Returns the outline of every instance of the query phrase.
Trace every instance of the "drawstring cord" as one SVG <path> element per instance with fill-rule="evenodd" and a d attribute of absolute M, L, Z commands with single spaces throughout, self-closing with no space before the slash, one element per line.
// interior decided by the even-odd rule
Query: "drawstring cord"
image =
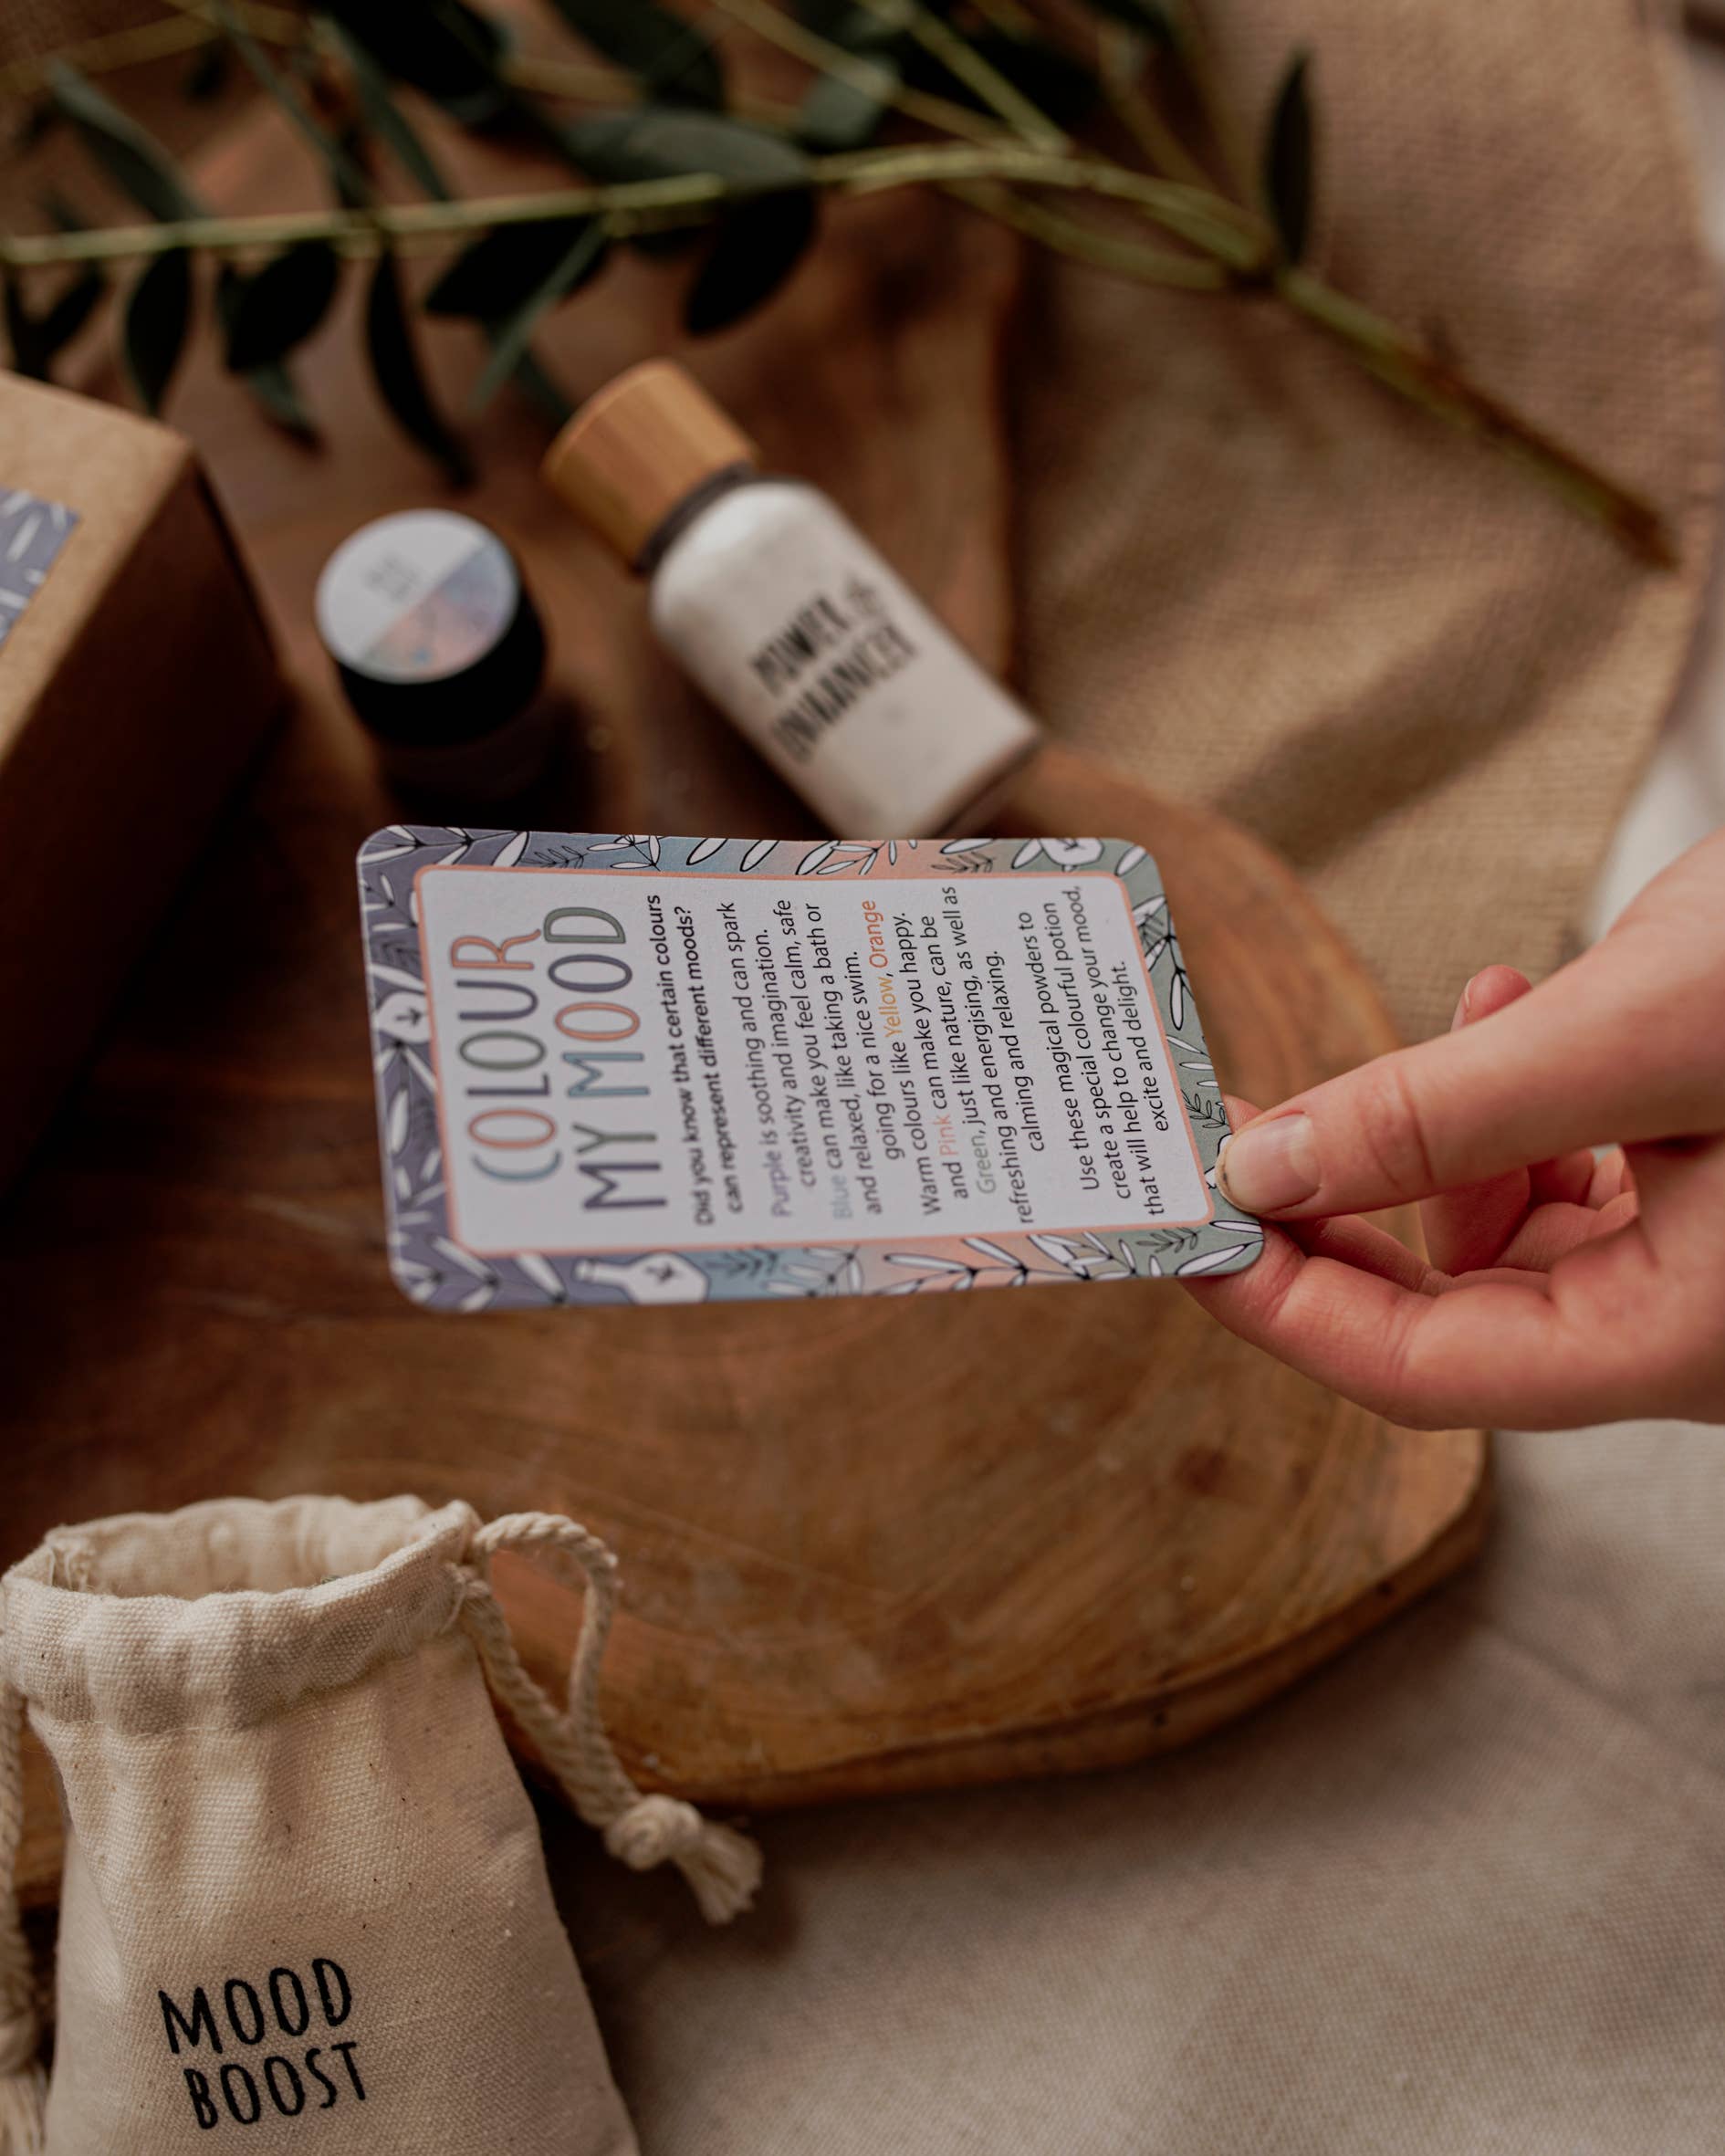
<path fill-rule="evenodd" d="M 46 2100 L 46 2077 L 39 2064 L 33 1962 L 21 1922 L 16 1879 L 24 1818 L 22 1743 L 23 1695 L 0 1680 L 0 2156 L 37 2156 L 41 2148 Z"/>
<path fill-rule="evenodd" d="M 752 1841 L 670 1795 L 641 1793 L 622 1767 L 603 1730 L 598 1705 L 598 1675 L 619 1592 L 615 1558 L 605 1544 L 566 1518 L 538 1512 L 502 1517 L 475 1532 L 465 1573 L 460 1620 L 477 1650 L 490 1690 L 535 1745 L 584 1820 L 601 1833 L 610 1854 L 640 1871 L 670 1860 L 685 1874 L 707 1921 L 726 1922 L 750 1904 L 760 1879 L 760 1855 Z M 47 2083 L 39 2062 L 33 1961 L 22 1926 L 15 1879 L 24 1821 L 21 1693 L 0 1679 L 0 2156 L 40 2156 Z M 554 1704 L 521 1665 L 507 1619 L 489 1585 L 490 1560 L 502 1548 L 531 1554 L 585 1585 L 583 1613 L 563 1710 Z"/>
<path fill-rule="evenodd" d="M 686 1878 L 707 1921 L 721 1924 L 748 1907 L 759 1884 L 762 1859 L 753 1841 L 727 1826 L 707 1820 L 690 1804 L 665 1795 L 641 1793 L 620 1764 L 604 1730 L 598 1704 L 598 1675 L 620 1591 L 615 1555 L 600 1539 L 564 1516 L 528 1512 L 507 1515 L 479 1527 L 470 1542 L 460 1617 L 478 1654 L 490 1690 L 532 1743 L 584 1821 L 602 1834 L 609 1854 L 637 1871 L 672 1861 Z M 505 1614 L 489 1584 L 491 1560 L 500 1549 L 530 1555 L 585 1587 L 580 1629 L 570 1664 L 565 1705 L 559 1709 L 523 1668 Z"/>

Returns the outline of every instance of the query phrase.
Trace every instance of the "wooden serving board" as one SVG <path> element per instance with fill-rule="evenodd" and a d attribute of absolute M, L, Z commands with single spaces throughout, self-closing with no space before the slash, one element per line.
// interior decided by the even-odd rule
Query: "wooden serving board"
<path fill-rule="evenodd" d="M 464 1494 L 485 1510 L 567 1510 L 622 1553 L 626 1600 L 606 1671 L 604 1703 L 622 1752 L 643 1779 L 751 1808 L 1111 1764 L 1187 1742 L 1273 1693 L 1447 1574 L 1478 1546 L 1485 1514 L 1487 1442 L 1479 1433 L 1406 1433 L 1244 1348 L 1167 1284 L 782 1305 L 429 1319 L 401 1302 L 384 1274 L 369 1079 L 346 875 L 353 814 L 335 808 L 247 826 L 248 856 L 214 866 L 171 935 L 125 1030 L 11 1213 L 0 1275 L 20 1347 L 7 1436 L 9 1556 L 53 1521 L 232 1491 Z M 1218 1064 L 1230 1086 L 1270 1100 L 1382 1048 L 1391 1037 L 1365 979 L 1290 876 L 1238 830 L 1128 788 L 1051 749 L 1019 816 L 1024 828 L 1121 829 L 1149 843 L 1163 863 Z M 498 1577 L 533 1667 L 555 1683 L 578 1617 L 571 1596 L 506 1559 Z M 58 1826 L 38 1761 L 20 1875 L 27 1900 L 52 1897 Z"/>
<path fill-rule="evenodd" d="M 1409 1435 L 1334 1398 L 1232 1340 L 1172 1285 L 433 1320 L 401 1300 L 386 1275 L 351 860 L 360 838 L 393 815 L 311 638 L 308 601 L 319 564 L 358 520 L 444 492 L 371 403 L 345 317 L 308 354 L 304 372 L 330 437 L 319 458 L 273 437 L 207 360 L 188 372 L 174 415 L 201 445 L 254 562 L 303 696 L 297 717 L 163 933 L 93 1076 L 70 1098 L 39 1163 L 0 1215 L 7 1562 L 56 1522 L 232 1492 L 339 1491 L 570 1512 L 620 1549 L 626 1590 L 603 1696 L 621 1751 L 641 1776 L 721 1804 L 762 1806 L 1111 1764 L 1187 1741 L 1279 1689 L 1460 1563 L 1481 1535 L 1487 1452 L 1478 1432 Z M 828 483 L 992 664 L 1007 658 L 1006 493 L 997 378 L 1015 269 L 1001 235 L 913 198 L 860 205 L 768 319 L 704 354 L 704 369 L 779 459 Z M 804 817 L 652 651 L 638 592 L 580 537 L 532 476 L 543 434 L 511 408 L 476 432 L 486 478 L 465 503 L 518 546 L 548 620 L 578 755 L 543 821 L 574 828 L 799 832 Z M 1229 1088 L 1268 1102 L 1391 1045 L 1389 1026 L 1362 971 L 1287 872 L 1244 833 L 1050 748 L 1000 828 L 1135 837 L 1162 861 L 1218 1068 Z M 608 304 L 562 317 L 549 349 L 579 392 L 671 336 L 656 271 L 627 265 Z M 231 207 L 290 201 L 298 157 L 267 115 L 211 162 L 204 192 Z M 570 1598 L 518 1568 L 498 1569 L 532 1663 L 554 1677 L 576 1621 Z M 21 1876 L 26 1900 L 51 1899 L 58 1868 L 53 1808 L 37 1761 Z M 473 373 L 475 350 L 445 338 L 434 356 L 447 388 Z"/>

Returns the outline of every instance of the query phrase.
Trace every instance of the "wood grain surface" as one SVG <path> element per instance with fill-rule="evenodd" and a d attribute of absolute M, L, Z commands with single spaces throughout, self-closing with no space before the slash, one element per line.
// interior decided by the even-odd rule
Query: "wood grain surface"
<path fill-rule="evenodd" d="M 297 714 L 162 932 L 91 1076 L 69 1097 L 39 1161 L 0 1216 L 7 1561 L 56 1522 L 215 1495 L 320 1490 L 569 1511 L 621 1551 L 626 1596 L 602 1690 L 620 1751 L 642 1776 L 725 1805 L 768 1805 L 1112 1763 L 1187 1740 L 1274 1690 L 1459 1563 L 1481 1533 L 1487 1448 L 1478 1433 L 1407 1434 L 1343 1404 L 1232 1340 L 1173 1286 L 433 1320 L 399 1299 L 386 1274 L 351 863 L 360 838 L 393 815 L 313 643 L 308 602 L 323 556 L 361 518 L 444 494 L 369 400 L 348 319 L 322 334 L 304 369 L 329 434 L 318 457 L 269 434 L 207 361 L 188 375 L 174 415 L 201 445 L 251 556 L 302 695 Z M 936 202 L 862 204 L 761 322 L 700 351 L 700 369 L 779 461 L 828 485 L 992 664 L 1008 657 L 1007 495 L 997 380 L 1015 278 L 1010 244 Z M 551 827 L 798 832 L 807 819 L 651 648 L 640 594 L 538 487 L 536 424 L 509 408 L 476 431 L 485 479 L 465 503 L 518 547 L 549 625 L 573 755 L 535 819 Z M 1243 833 L 1051 749 L 1025 780 L 1001 828 L 1129 835 L 1161 858 L 1218 1070 L 1229 1087 L 1267 1102 L 1389 1045 L 1388 1023 L 1360 969 L 1285 871 Z M 549 353 L 579 391 L 673 337 L 658 272 L 628 265 L 606 305 L 580 304 L 559 320 Z M 212 160 L 204 191 L 233 207 L 291 200 L 298 159 L 266 115 Z M 573 1630 L 570 1600 L 518 1567 L 498 1569 L 531 1660 L 549 1677 Z M 57 1827 L 38 1758 L 21 1877 L 27 1901 L 53 1896 Z M 434 357 L 452 394 L 477 360 L 445 334 Z"/>

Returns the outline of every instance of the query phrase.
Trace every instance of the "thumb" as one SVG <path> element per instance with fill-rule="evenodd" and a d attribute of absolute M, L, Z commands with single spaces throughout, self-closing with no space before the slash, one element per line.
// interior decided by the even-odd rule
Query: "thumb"
<path fill-rule="evenodd" d="M 1719 1003 L 1719 983 L 1689 978 L 1699 970 L 1685 949 L 1661 937 L 1611 937 L 1509 1007 L 1455 1032 L 1385 1056 L 1289 1101 L 1237 1133 L 1224 1146 L 1218 1177 L 1228 1196 L 1247 1211 L 1299 1219 L 1371 1209 L 1457 1189 L 1585 1146 L 1699 1135 L 1722 1119 L 1710 1017 Z"/>

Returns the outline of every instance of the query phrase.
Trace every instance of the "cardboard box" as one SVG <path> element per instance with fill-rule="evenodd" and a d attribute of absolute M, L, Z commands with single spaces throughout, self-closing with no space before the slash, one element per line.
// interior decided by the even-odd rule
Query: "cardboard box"
<path fill-rule="evenodd" d="M 284 705 L 286 693 L 255 595 L 190 445 L 170 430 L 113 407 L 0 372 L 0 1188 L 16 1170 L 96 1035 L 103 1014 L 228 794 Z"/>

